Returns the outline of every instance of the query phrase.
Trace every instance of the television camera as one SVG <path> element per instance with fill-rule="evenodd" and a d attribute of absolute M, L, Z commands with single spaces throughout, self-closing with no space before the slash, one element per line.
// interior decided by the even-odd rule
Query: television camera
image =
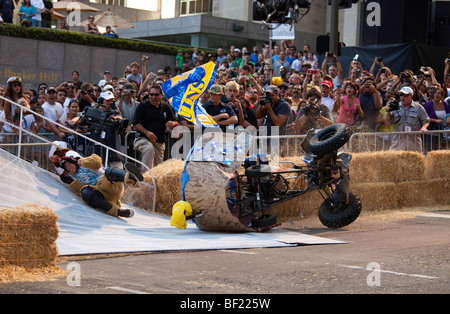
<path fill-rule="evenodd" d="M 284 24 L 288 24 L 292 25 L 298 22 L 302 17 L 308 13 L 311 6 L 310 0 L 258 0 L 253 3 L 253 20 L 258 21 L 262 21 L 266 25 L 269 23 Z M 300 9 L 306 9 L 306 12 L 302 14 L 300 13 Z"/>

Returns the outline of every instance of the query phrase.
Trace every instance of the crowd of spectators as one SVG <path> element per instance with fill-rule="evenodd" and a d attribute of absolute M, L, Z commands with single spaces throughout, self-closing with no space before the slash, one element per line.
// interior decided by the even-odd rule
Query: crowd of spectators
<path fill-rule="evenodd" d="M 125 67 L 123 73 L 104 72 L 104 77 L 97 82 L 81 82 L 79 71 L 73 71 L 71 79 L 56 86 L 42 83 L 34 89 L 24 90 L 19 77 L 12 77 L 0 86 L 0 95 L 29 108 L 28 113 L 21 122 L 18 109 L 11 103 L 0 99 L 0 118 L 17 125 L 21 124 L 34 133 L 49 133 L 50 140 L 63 140 L 73 145 L 73 132 L 44 121 L 32 113 L 40 113 L 54 121 L 70 127 L 78 132 L 87 132 L 86 126 L 78 124 L 84 108 L 96 107 L 114 112 L 114 118 L 130 120 L 124 134 L 135 133 L 130 147 L 140 152 L 140 157 L 150 168 L 162 162 L 167 143 L 165 139 L 178 124 L 194 130 L 195 126 L 177 115 L 170 106 L 161 89 L 161 84 L 174 76 L 209 62 L 216 63 L 217 74 L 214 84 L 209 91 L 203 94 L 199 102 L 223 130 L 239 126 L 246 127 L 277 126 L 280 135 L 304 134 L 311 128 L 320 129 L 335 123 L 343 123 L 367 132 L 398 132 L 438 130 L 450 129 L 450 107 L 448 103 L 450 88 L 450 64 L 448 59 L 443 61 L 445 69 L 442 85 L 431 67 L 423 67 L 415 73 L 408 69 L 395 75 L 381 58 L 375 58 L 371 69 L 364 69 L 358 59 L 351 62 L 348 77 L 343 77 L 343 71 L 338 56 L 327 53 L 322 64 L 318 64 L 318 59 L 307 44 L 299 50 L 289 41 L 283 41 L 271 49 L 267 44 L 250 48 L 230 46 L 227 54 L 223 48 L 219 48 L 216 53 L 206 54 L 197 48 L 180 51 L 174 59 L 174 63 L 154 73 L 147 73 L 147 56 Z M 423 151 L 442 148 L 442 134 L 433 134 L 422 144 L 416 135 L 411 137 L 415 145 L 406 148 L 402 137 L 391 137 L 390 148 Z M 114 149 L 124 143 L 114 134 L 99 137 Z M 18 132 L 13 128 L 0 122 L 2 133 Z"/>

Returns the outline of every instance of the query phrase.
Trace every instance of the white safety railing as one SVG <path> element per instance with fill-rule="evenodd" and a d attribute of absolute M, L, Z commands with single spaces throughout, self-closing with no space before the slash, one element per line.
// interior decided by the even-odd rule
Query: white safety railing
<path fill-rule="evenodd" d="M 156 184 L 152 173 L 149 167 L 140 161 L 102 143 L 94 140 L 84 134 L 75 132 L 74 130 L 67 127 L 35 112 L 31 112 L 35 115 L 50 123 L 69 131 L 73 133 L 87 141 L 104 148 L 106 151 L 104 163 L 106 168 L 108 164 L 109 153 L 113 152 L 119 155 L 140 165 L 147 170 L 152 180 L 153 185 L 143 182 L 138 183 L 154 189 L 153 190 L 152 211 L 155 212 L 156 200 Z M 22 148 L 24 147 L 48 145 L 49 146 L 54 145 L 53 142 L 46 138 L 36 134 L 24 128 L 22 122 L 17 125 L 9 122 L 4 119 L 3 123 L 17 130 L 18 130 L 18 139 L 17 143 L 10 143 L 4 144 L 0 143 L 0 146 L 17 146 L 17 155 L 20 159 Z M 20 121 L 23 121 L 25 111 L 30 111 L 30 109 L 8 99 L 0 96 L 1 99 L 15 105 L 16 107 L 20 109 Z M 37 139 L 43 143 L 22 143 L 23 136 L 24 134 Z"/>

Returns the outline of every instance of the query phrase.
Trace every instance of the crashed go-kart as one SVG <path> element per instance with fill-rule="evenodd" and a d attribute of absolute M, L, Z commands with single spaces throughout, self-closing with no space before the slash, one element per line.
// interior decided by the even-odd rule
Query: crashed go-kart
<path fill-rule="evenodd" d="M 181 180 L 184 200 L 191 205 L 193 213 L 189 218 L 193 218 L 196 224 L 201 230 L 212 231 L 246 232 L 251 231 L 264 231 L 279 225 L 276 216 L 267 213 L 269 208 L 313 190 L 318 190 L 324 199 L 319 211 L 319 218 L 322 224 L 330 228 L 339 228 L 349 225 L 359 216 L 362 207 L 360 199 L 349 191 L 349 167 L 352 155 L 337 152 L 350 138 L 350 132 L 344 124 L 334 124 L 315 133 L 312 129 L 300 145 L 305 154 L 302 159 L 306 165 L 297 165 L 292 162 L 283 161 L 283 168 L 275 167 L 260 155 L 247 156 L 250 147 L 255 141 L 253 136 L 245 132 L 232 136 L 219 132 L 206 133 L 199 137 L 188 155 Z M 296 179 L 306 181 L 306 187 L 302 189 L 295 189 Z M 287 163 L 292 166 L 287 168 Z"/>

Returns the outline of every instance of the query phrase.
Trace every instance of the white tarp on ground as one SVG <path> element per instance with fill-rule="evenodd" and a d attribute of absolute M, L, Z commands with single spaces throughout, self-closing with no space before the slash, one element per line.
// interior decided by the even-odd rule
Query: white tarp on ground
<path fill-rule="evenodd" d="M 59 236 L 57 240 L 57 245 L 60 256 L 111 253 L 194 250 L 233 249 L 292 246 L 314 244 L 336 244 L 344 242 L 284 230 L 279 228 L 262 233 L 246 233 L 240 234 L 200 231 L 192 222 L 188 224 L 188 228 L 183 231 L 169 225 L 170 217 L 163 216 L 140 209 L 136 209 L 136 215 L 130 219 L 115 218 L 107 215 L 88 206 L 66 185 L 55 175 L 20 159 L 1 149 L 0 150 L 0 207 L 12 207 L 30 203 L 45 205 L 53 209 L 58 218 Z"/>

